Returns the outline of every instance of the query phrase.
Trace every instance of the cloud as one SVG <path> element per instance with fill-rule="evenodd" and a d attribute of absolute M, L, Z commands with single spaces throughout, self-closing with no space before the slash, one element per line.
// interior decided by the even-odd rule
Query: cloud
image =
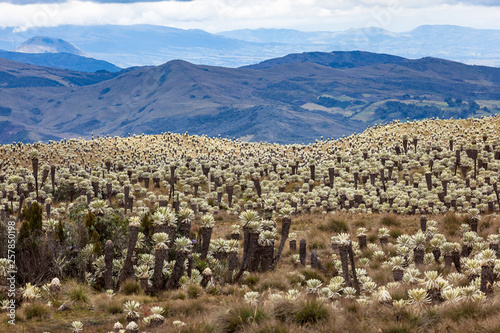
<path fill-rule="evenodd" d="M 64 3 L 70 0 L 7 0 L 2 2 L 20 5 L 37 4 L 45 4 Z M 117 3 L 126 4 L 146 2 L 151 2 L 172 1 L 178 1 L 182 2 L 191 1 L 193 0 L 89 0 L 90 2 L 99 3 Z"/>
<path fill-rule="evenodd" d="M 36 0 L 21 0 L 14 3 L 0 2 L 0 25 L 17 27 L 23 29 L 40 26 L 56 26 L 65 24 L 86 25 L 109 24 L 127 25 L 134 24 L 150 24 L 168 26 L 186 29 L 195 28 L 213 32 L 245 28 L 292 28 L 302 30 L 336 31 L 362 27 L 377 27 L 392 31 L 407 31 L 423 24 L 451 24 L 482 28 L 500 29 L 500 6 L 493 6 L 494 0 L 465 1 L 449 0 L 251 0 L 211 0 L 140 2 L 117 0 L 121 3 L 102 0 L 96 2 L 73 0 L 62 2 L 58 0 L 40 0 L 46 3 L 20 5 L 20 2 L 27 2 Z"/>

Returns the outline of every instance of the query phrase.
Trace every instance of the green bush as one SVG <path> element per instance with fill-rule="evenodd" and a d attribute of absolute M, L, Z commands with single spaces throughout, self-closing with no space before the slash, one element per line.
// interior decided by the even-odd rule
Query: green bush
<path fill-rule="evenodd" d="M 246 304 L 238 304 L 231 307 L 226 311 L 222 313 L 215 319 L 215 323 L 217 327 L 217 331 L 223 333 L 231 333 L 235 332 L 240 331 L 246 326 L 248 326 L 262 322 L 266 317 L 264 310 L 260 307 L 254 307 L 250 305 Z"/>
<path fill-rule="evenodd" d="M 260 280 L 259 276 L 255 275 L 250 275 L 248 276 L 242 280 L 242 284 L 244 284 L 251 287 L 256 285 L 259 281 Z"/>
<path fill-rule="evenodd" d="M 308 299 L 300 305 L 297 312 L 294 317 L 294 321 L 302 325 L 307 324 L 314 324 L 329 317 L 328 307 L 321 301 L 317 299 Z"/>
<path fill-rule="evenodd" d="M 318 228 L 319 230 L 332 233 L 337 233 L 348 232 L 349 230 L 347 223 L 345 221 L 339 220 L 333 218 L 328 220 L 326 224 L 321 224 Z"/>
<path fill-rule="evenodd" d="M 81 301 L 86 303 L 89 299 L 88 291 L 86 287 L 79 284 L 74 284 L 76 285 L 72 286 L 68 292 L 68 298 L 72 301 L 76 302 Z"/>
<path fill-rule="evenodd" d="M 25 316 L 27 320 L 34 318 L 45 318 L 49 317 L 50 313 L 50 309 L 46 305 L 35 302 L 36 303 L 32 303 L 26 304 L 23 311 Z"/>
<path fill-rule="evenodd" d="M 187 294 L 189 298 L 193 299 L 197 298 L 202 295 L 203 291 L 203 288 L 196 284 L 192 283 L 188 285 L 187 290 Z"/>
<path fill-rule="evenodd" d="M 283 322 L 295 322 L 301 325 L 314 324 L 328 318 L 329 314 L 328 308 L 323 301 L 312 298 L 308 299 L 296 300 L 294 301 L 283 299 L 276 301 L 273 308 L 273 313 L 275 318 Z"/>
<path fill-rule="evenodd" d="M 399 221 L 395 215 L 386 215 L 381 218 L 381 224 L 384 226 L 389 227 L 396 226 L 394 227 L 399 227 L 401 226 L 401 222 Z"/>
<path fill-rule="evenodd" d="M 326 279 L 319 271 L 312 269 L 304 269 L 299 272 L 304 276 L 305 280 L 303 281 L 306 281 L 312 279 L 317 279 L 325 283 Z"/>
<path fill-rule="evenodd" d="M 132 279 L 128 279 L 122 283 L 120 290 L 121 292 L 126 295 L 140 294 L 142 290 L 141 291 L 140 283 Z"/>

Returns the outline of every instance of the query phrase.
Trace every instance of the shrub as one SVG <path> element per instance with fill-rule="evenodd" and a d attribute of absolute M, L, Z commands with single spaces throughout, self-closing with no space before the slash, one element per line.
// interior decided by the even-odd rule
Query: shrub
<path fill-rule="evenodd" d="M 294 316 L 296 312 L 296 308 L 294 303 L 295 302 L 287 299 L 280 299 L 275 301 L 273 308 L 273 314 L 275 318 L 283 322 L 288 322 L 292 321 Z"/>
<path fill-rule="evenodd" d="M 82 285 L 76 283 L 72 286 L 71 286 L 67 294 L 68 298 L 72 301 L 76 302 L 81 301 L 86 303 L 89 299 L 88 291 L 86 287 Z"/>
<path fill-rule="evenodd" d="M 326 280 L 324 276 L 318 271 L 313 269 L 304 269 L 299 272 L 305 277 L 305 281 L 312 279 L 317 279 L 321 281 L 321 282 L 325 282 Z"/>
<path fill-rule="evenodd" d="M 306 324 L 313 324 L 325 319 L 328 318 L 329 314 L 328 309 L 325 303 L 320 300 L 316 299 L 308 299 L 301 304 L 299 302 L 299 311 L 295 315 L 294 320 L 301 325 Z"/>
<path fill-rule="evenodd" d="M 140 283 L 132 279 L 127 279 L 121 286 L 120 290 L 123 294 L 128 295 L 136 294 L 136 295 L 140 294 L 142 290 L 140 286 Z"/>
<path fill-rule="evenodd" d="M 45 318 L 49 317 L 50 313 L 50 310 L 46 305 L 35 302 L 36 303 L 29 303 L 24 306 L 23 309 L 24 314 L 26 319 L 39 318 Z"/>
<path fill-rule="evenodd" d="M 270 289 L 276 289 L 281 291 L 285 291 L 289 289 L 290 287 L 286 280 L 275 278 L 267 278 L 261 282 L 258 286 L 258 290 L 260 291 L 264 291 Z"/>
<path fill-rule="evenodd" d="M 314 324 L 329 317 L 329 313 L 328 308 L 323 301 L 313 298 L 309 298 L 307 299 L 293 301 L 284 299 L 276 301 L 274 305 L 273 312 L 274 316 L 279 320 L 283 322 L 295 322 L 301 325 Z"/>
<path fill-rule="evenodd" d="M 242 330 L 244 326 L 261 323 L 266 317 L 264 310 L 260 307 L 254 307 L 248 304 L 236 304 L 228 309 L 228 310 L 218 315 L 215 321 L 217 327 L 219 332 L 226 333 L 230 333 Z"/>
<path fill-rule="evenodd" d="M 332 218 L 328 220 L 326 224 L 322 224 L 317 228 L 322 231 L 335 233 L 348 232 L 349 228 L 346 222 L 342 220 L 337 220 L 333 218 Z"/>
<path fill-rule="evenodd" d="M 260 280 L 259 276 L 255 275 L 250 275 L 243 279 L 241 283 L 251 287 L 255 286 L 259 281 Z"/>
<path fill-rule="evenodd" d="M 367 241 L 370 243 L 377 243 L 379 240 L 378 236 L 375 234 L 370 234 L 369 236 L 368 234 Z"/>
<path fill-rule="evenodd" d="M 109 300 L 108 302 L 104 303 L 104 305 L 103 306 L 105 311 L 110 314 L 118 314 L 123 313 L 123 303 L 119 302 L 115 300 Z"/>
<path fill-rule="evenodd" d="M 440 224 L 444 229 L 450 236 L 454 236 L 459 233 L 460 229 L 460 225 L 463 223 L 467 223 L 468 221 L 467 220 L 463 220 L 459 217 L 453 213 L 450 213 L 445 216 Z"/>
<path fill-rule="evenodd" d="M 178 300 L 171 303 L 167 306 L 165 306 L 165 316 L 173 317 L 184 316 L 192 316 L 201 314 L 207 310 L 206 303 L 203 299 L 194 299 L 192 300 Z"/>
<path fill-rule="evenodd" d="M 398 229 L 392 229 L 389 231 L 389 235 L 393 238 L 396 239 L 401 235 L 404 233 Z"/>
<path fill-rule="evenodd" d="M 203 291 L 203 288 L 196 284 L 192 283 L 188 285 L 187 289 L 187 293 L 188 297 L 192 299 L 197 298 L 202 295 Z"/>
<path fill-rule="evenodd" d="M 401 226 L 401 222 L 399 221 L 395 215 L 386 215 L 382 217 L 381 222 L 382 225 L 387 227 L 391 227 L 394 226 L 399 227 Z"/>

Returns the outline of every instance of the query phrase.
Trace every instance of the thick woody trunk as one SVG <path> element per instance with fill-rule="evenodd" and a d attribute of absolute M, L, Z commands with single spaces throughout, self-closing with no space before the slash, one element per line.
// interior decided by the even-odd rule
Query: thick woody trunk
<path fill-rule="evenodd" d="M 129 235 L 127 253 L 124 264 L 118 283 L 119 285 L 123 282 L 128 278 L 135 277 L 135 273 L 133 267 L 132 259 L 136 244 L 138 236 L 139 230 L 138 226 L 131 225 L 129 228 Z M 119 288 L 119 286 L 116 287 Z"/>
<path fill-rule="evenodd" d="M 274 241 L 273 244 L 269 245 L 261 246 L 261 258 L 260 262 L 261 266 L 261 271 L 264 272 L 271 270 L 273 265 L 274 245 Z"/>
<path fill-rule="evenodd" d="M 307 255 L 306 240 L 303 238 L 302 238 L 299 243 L 299 256 L 301 265 L 304 266 L 306 265 L 306 253 Z"/>
<path fill-rule="evenodd" d="M 352 285 L 349 272 L 349 252 L 348 245 L 342 244 L 344 245 L 339 245 L 339 250 L 341 262 L 342 271 L 345 283 L 345 286 L 349 287 L 353 286 Z"/>
<path fill-rule="evenodd" d="M 152 290 L 153 294 L 157 293 L 160 291 L 164 284 L 163 277 L 163 272 L 162 272 L 165 259 L 166 259 L 167 253 L 167 248 L 165 247 L 160 247 L 156 249 L 155 254 L 155 259 L 154 270 L 152 279 L 153 284 L 153 288 Z"/>
<path fill-rule="evenodd" d="M 113 253 L 114 255 L 113 242 L 110 240 L 108 240 L 105 245 L 104 251 L 105 259 L 105 271 L 104 276 L 105 290 L 113 290 L 113 278 L 112 280 L 113 272 Z"/>
<path fill-rule="evenodd" d="M 212 231 L 213 228 L 211 227 L 205 227 L 207 228 L 202 228 L 202 239 L 201 258 L 203 260 L 205 260 L 207 256 L 211 239 Z"/>
<path fill-rule="evenodd" d="M 365 235 L 359 235 L 358 238 L 359 243 L 360 247 L 360 249 L 363 249 L 367 248 L 367 236 Z"/>
<path fill-rule="evenodd" d="M 250 243 L 248 259 L 248 269 L 250 272 L 254 272 L 258 271 L 259 266 L 260 262 L 261 252 L 261 247 L 258 242 L 259 237 L 259 233 L 257 232 L 252 232 L 250 235 Z"/>
<path fill-rule="evenodd" d="M 184 263 L 188 253 L 184 251 L 178 251 L 175 260 L 175 264 L 171 275 L 166 284 L 166 289 L 169 290 L 178 288 L 179 282 L 184 273 L 185 269 L 185 267 Z"/>
<path fill-rule="evenodd" d="M 424 249 L 416 248 L 414 250 L 414 261 L 416 265 L 423 265 L 424 261 L 425 250 Z"/>
<path fill-rule="evenodd" d="M 275 268 L 279 260 L 285 245 L 288 238 L 290 228 L 291 224 L 291 219 L 289 218 L 283 218 L 282 223 L 282 227 L 280 244 L 278 250 L 278 252 L 275 259 L 274 258 L 274 263 L 273 265 Z"/>
<path fill-rule="evenodd" d="M 458 272 L 461 273 L 460 256 L 460 255 L 459 251 L 452 251 L 451 256 L 452 254 L 452 260 L 455 267 Z"/>
<path fill-rule="evenodd" d="M 401 269 L 393 269 L 392 271 L 393 277 L 395 282 L 399 282 L 402 281 L 404 275 L 404 271 Z"/>
<path fill-rule="evenodd" d="M 482 265 L 481 270 L 481 277 L 480 290 L 485 293 L 489 294 L 493 293 L 493 284 L 495 283 L 494 264 L 492 263 L 486 263 Z"/>

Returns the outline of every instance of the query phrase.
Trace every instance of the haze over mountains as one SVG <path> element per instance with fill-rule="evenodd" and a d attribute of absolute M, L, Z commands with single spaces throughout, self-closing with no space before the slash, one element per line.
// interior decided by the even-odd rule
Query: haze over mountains
<path fill-rule="evenodd" d="M 95 72 L 101 70 L 112 72 L 116 72 L 122 69 L 106 61 L 94 59 L 88 54 L 65 40 L 48 37 L 38 36 L 28 40 L 16 47 L 15 52 L 0 50 L 0 57 L 6 59 L 34 65 L 51 67 L 86 72 Z"/>
<path fill-rule="evenodd" d="M 396 33 L 377 28 L 354 29 L 338 32 L 307 32 L 285 29 L 238 30 L 213 34 L 200 30 L 185 30 L 159 26 L 145 25 L 118 26 L 112 25 L 101 25 L 99 26 L 64 26 L 37 28 L 21 31 L 9 27 L 0 29 L 0 49 L 13 50 L 28 39 L 37 36 L 48 36 L 70 42 L 95 58 L 105 60 L 123 68 L 133 66 L 158 65 L 174 59 L 181 59 L 197 64 L 236 67 L 253 64 L 292 53 L 320 51 L 324 52 L 361 50 L 379 53 L 386 53 L 409 58 L 419 58 L 430 56 L 467 63 L 500 67 L 500 30 L 484 30 L 444 25 L 422 26 L 408 32 Z"/>
<path fill-rule="evenodd" d="M 473 66 L 429 57 L 417 60 L 411 60 L 396 56 L 355 51 L 326 53 L 318 52 L 296 54 L 241 68 L 232 68 L 196 65 L 178 59 L 159 66 L 129 68 L 116 73 L 98 72 L 93 74 L 28 65 L 0 59 L 0 142 L 33 141 L 95 135 L 120 135 L 187 131 L 191 134 L 222 135 L 246 140 L 291 143 L 311 142 L 321 137 L 337 137 L 361 131 L 368 125 L 409 117 L 419 119 L 433 117 L 460 117 L 490 115 L 500 112 L 500 68 Z"/>

